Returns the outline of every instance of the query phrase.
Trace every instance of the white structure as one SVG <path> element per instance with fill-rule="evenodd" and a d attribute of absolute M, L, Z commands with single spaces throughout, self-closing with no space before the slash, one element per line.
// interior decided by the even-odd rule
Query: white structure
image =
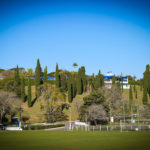
<path fill-rule="evenodd" d="M 6 127 L 5 130 L 14 131 L 22 131 L 22 128 L 20 127 Z"/>
<path fill-rule="evenodd" d="M 77 120 L 76 122 L 75 120 L 75 126 L 87 126 L 85 127 L 89 126 L 87 123 L 83 122 L 81 122 Z"/>
<path fill-rule="evenodd" d="M 119 77 L 116 77 L 116 83 L 119 82 L 120 82 L 120 85 L 124 84 L 123 85 L 123 89 L 129 89 L 130 87 L 130 85 L 128 83 L 128 77 L 124 76 L 126 77 L 117 76 Z M 104 77 L 104 81 L 105 87 L 110 88 L 111 88 L 112 84 L 112 79 L 114 75 L 113 76 L 112 72 L 108 72 Z"/>

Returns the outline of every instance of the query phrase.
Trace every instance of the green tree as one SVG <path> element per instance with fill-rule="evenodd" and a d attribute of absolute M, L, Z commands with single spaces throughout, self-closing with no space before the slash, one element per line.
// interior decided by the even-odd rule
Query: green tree
<path fill-rule="evenodd" d="M 25 99 L 25 82 L 23 76 L 21 79 L 21 98 L 23 102 Z"/>
<path fill-rule="evenodd" d="M 79 65 L 75 62 L 73 64 L 74 69 L 75 68 Z"/>
<path fill-rule="evenodd" d="M 60 88 L 60 84 L 61 86 L 60 82 L 61 83 L 60 81 L 60 77 L 59 73 L 58 64 L 56 64 L 56 68 L 55 77 L 56 87 L 59 88 Z"/>
<path fill-rule="evenodd" d="M 80 74 L 82 82 L 82 92 L 83 94 L 83 90 L 85 93 L 87 84 L 85 72 L 85 67 L 83 65 L 80 70 L 81 71 Z"/>
<path fill-rule="evenodd" d="M 48 82 L 47 81 L 47 65 L 44 70 L 44 83 Z"/>
<path fill-rule="evenodd" d="M 15 70 L 14 81 L 15 88 L 15 92 L 19 97 L 21 95 L 20 84 L 21 84 L 20 79 L 19 71 L 18 64 Z"/>
<path fill-rule="evenodd" d="M 101 86 L 101 71 L 99 70 L 97 77 L 97 88 L 100 88 Z"/>
<path fill-rule="evenodd" d="M 142 100 L 144 105 L 146 105 L 148 102 L 147 90 L 144 86 L 143 91 L 143 99 Z"/>
<path fill-rule="evenodd" d="M 116 81 L 116 79 L 115 74 L 112 79 L 112 85 L 115 85 Z"/>
<path fill-rule="evenodd" d="M 28 106 L 31 107 L 31 101 L 32 97 L 31 92 L 31 81 L 29 76 L 28 83 L 28 94 L 27 98 L 28 102 Z"/>
<path fill-rule="evenodd" d="M 104 85 L 104 77 L 101 73 L 100 80 L 100 87 L 103 87 Z"/>
<path fill-rule="evenodd" d="M 36 97 L 38 94 L 38 88 L 41 82 L 42 69 L 41 68 L 40 61 L 41 60 L 37 59 L 37 65 L 35 71 L 35 79 L 36 93 Z"/>
<path fill-rule="evenodd" d="M 129 93 L 129 97 L 130 105 L 132 103 L 133 99 L 132 86 L 130 85 Z"/>
<path fill-rule="evenodd" d="M 78 71 L 77 84 L 77 92 L 78 94 L 82 94 L 83 92 L 83 83 L 82 76 L 81 69 L 80 67 Z"/>
<path fill-rule="evenodd" d="M 32 77 L 34 75 L 33 70 L 32 68 L 28 68 L 27 75 L 28 77 Z"/>
<path fill-rule="evenodd" d="M 145 91 L 146 89 L 149 95 L 150 98 L 150 66 L 148 65 L 146 65 L 146 71 L 142 74 L 144 75 L 143 80 L 143 88 L 145 88 Z"/>
<path fill-rule="evenodd" d="M 69 76 L 68 83 L 68 101 L 71 102 L 72 102 L 73 98 L 73 87 L 72 82 L 70 77 Z"/>

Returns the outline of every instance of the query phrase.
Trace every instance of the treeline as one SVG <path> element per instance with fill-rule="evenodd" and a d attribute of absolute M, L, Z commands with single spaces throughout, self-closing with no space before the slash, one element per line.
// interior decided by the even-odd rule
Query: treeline
<path fill-rule="evenodd" d="M 148 94 L 150 98 L 150 66 L 148 65 L 147 64 L 145 72 L 143 74 L 143 104 L 147 104 L 148 102 Z"/>
<path fill-rule="evenodd" d="M 52 82 L 54 83 L 59 90 L 60 92 L 67 93 L 69 102 L 72 102 L 74 97 L 78 94 L 82 94 L 85 92 L 89 92 L 89 93 L 98 89 L 104 86 L 104 77 L 100 70 L 99 71 L 97 75 L 94 75 L 90 76 L 86 75 L 86 70 L 84 66 L 79 67 L 78 71 L 77 72 L 73 71 L 70 72 L 66 70 L 60 70 L 58 64 L 56 64 L 56 70 L 54 73 L 50 73 L 55 77 L 55 81 Z M 3 80 L 0 84 L 0 88 L 3 88 L 8 91 L 12 91 L 16 93 L 24 101 L 28 100 L 28 104 L 30 108 L 32 101 L 32 97 L 31 86 L 35 84 L 36 94 L 36 98 L 38 98 L 40 91 L 40 85 L 46 83 L 48 84 L 49 82 L 47 78 L 48 77 L 48 73 L 47 66 L 43 69 L 45 70 L 43 72 L 42 70 L 39 58 L 38 60 L 37 58 L 37 62 L 36 66 L 35 71 L 34 73 L 32 69 L 28 69 L 28 72 L 22 71 L 24 72 L 19 72 L 19 68 L 18 65 L 15 69 L 14 76 L 11 76 Z M 144 76 L 142 80 L 135 81 L 135 77 L 128 76 L 129 80 L 131 84 L 132 85 L 129 92 L 129 99 L 131 100 L 133 99 L 132 88 L 133 87 L 136 96 L 137 98 L 137 94 L 136 85 L 140 85 L 142 91 L 143 89 L 143 104 L 146 104 L 148 101 L 148 93 L 150 97 L 150 68 L 148 64 L 146 67 L 146 71 L 144 72 Z M 120 89 L 122 87 L 121 86 L 120 82 L 116 82 L 116 78 L 114 75 L 112 79 L 112 85 L 117 84 Z M 27 95 L 25 93 L 25 86 L 28 86 Z M 78 67 L 77 63 L 74 63 L 74 67 Z M 32 79 L 33 75 L 36 79 Z"/>

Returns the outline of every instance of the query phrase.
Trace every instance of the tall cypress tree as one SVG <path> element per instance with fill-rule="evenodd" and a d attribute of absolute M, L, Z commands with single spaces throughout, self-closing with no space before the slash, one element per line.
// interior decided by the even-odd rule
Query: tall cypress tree
<path fill-rule="evenodd" d="M 55 77 L 56 87 L 59 88 L 60 86 L 60 77 L 59 73 L 58 64 L 56 64 L 56 68 Z"/>
<path fill-rule="evenodd" d="M 129 97 L 130 105 L 132 104 L 133 99 L 132 86 L 130 85 L 129 93 Z"/>
<path fill-rule="evenodd" d="M 47 81 L 47 65 L 44 70 L 44 83 L 48 82 Z"/>
<path fill-rule="evenodd" d="M 76 76 L 75 74 L 72 78 L 72 82 L 73 90 L 73 99 L 76 95 L 77 89 L 77 85 L 76 80 L 77 82 Z"/>
<path fill-rule="evenodd" d="M 143 86 L 147 91 L 150 97 L 150 66 L 148 65 L 146 65 L 146 71 L 142 74 L 144 75 L 143 80 Z"/>
<path fill-rule="evenodd" d="M 68 83 L 68 101 L 71 102 L 72 102 L 73 98 L 73 86 L 71 80 L 71 78 L 69 76 Z"/>
<path fill-rule="evenodd" d="M 25 99 L 25 82 L 23 76 L 21 79 L 21 98 L 23 102 Z"/>
<path fill-rule="evenodd" d="M 100 88 L 101 86 L 101 71 L 99 70 L 97 77 L 97 88 Z"/>
<path fill-rule="evenodd" d="M 101 73 L 100 78 L 100 87 L 103 87 L 104 85 L 104 77 Z"/>
<path fill-rule="evenodd" d="M 20 84 L 21 84 L 20 79 L 19 71 L 18 64 L 15 70 L 14 81 L 15 88 L 15 92 L 19 97 L 21 95 Z"/>
<path fill-rule="evenodd" d="M 116 79 L 115 74 L 112 78 L 112 85 L 115 85 L 116 81 Z"/>
<path fill-rule="evenodd" d="M 143 89 L 143 84 L 141 79 L 140 81 L 140 91 L 144 90 Z"/>
<path fill-rule="evenodd" d="M 27 98 L 28 102 L 28 106 L 31 107 L 31 101 L 32 97 L 31 92 L 31 81 L 29 76 L 28 83 L 28 94 Z"/>
<path fill-rule="evenodd" d="M 77 92 L 78 94 L 82 94 L 83 92 L 83 85 L 82 76 L 81 69 L 80 67 L 78 71 L 77 84 Z"/>
<path fill-rule="evenodd" d="M 146 105 L 148 102 L 147 90 L 144 86 L 143 91 L 143 99 L 142 100 L 144 105 Z"/>
<path fill-rule="evenodd" d="M 87 84 L 85 72 L 85 67 L 83 65 L 80 70 L 82 72 L 80 72 L 82 83 L 82 88 L 81 86 L 82 92 L 83 94 L 83 90 L 85 93 Z"/>
<path fill-rule="evenodd" d="M 36 92 L 36 97 L 38 94 L 38 88 L 41 82 L 42 69 L 41 68 L 40 61 L 41 60 L 37 59 L 37 64 L 35 72 L 35 78 Z"/>

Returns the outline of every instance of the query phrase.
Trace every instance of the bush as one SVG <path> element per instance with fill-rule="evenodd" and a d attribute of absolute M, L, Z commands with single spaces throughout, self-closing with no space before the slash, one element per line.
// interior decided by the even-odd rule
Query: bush
<path fill-rule="evenodd" d="M 51 128 L 63 127 L 65 125 L 63 124 L 57 124 L 53 125 L 26 125 L 22 126 L 22 129 L 25 130 L 39 130 Z"/>

